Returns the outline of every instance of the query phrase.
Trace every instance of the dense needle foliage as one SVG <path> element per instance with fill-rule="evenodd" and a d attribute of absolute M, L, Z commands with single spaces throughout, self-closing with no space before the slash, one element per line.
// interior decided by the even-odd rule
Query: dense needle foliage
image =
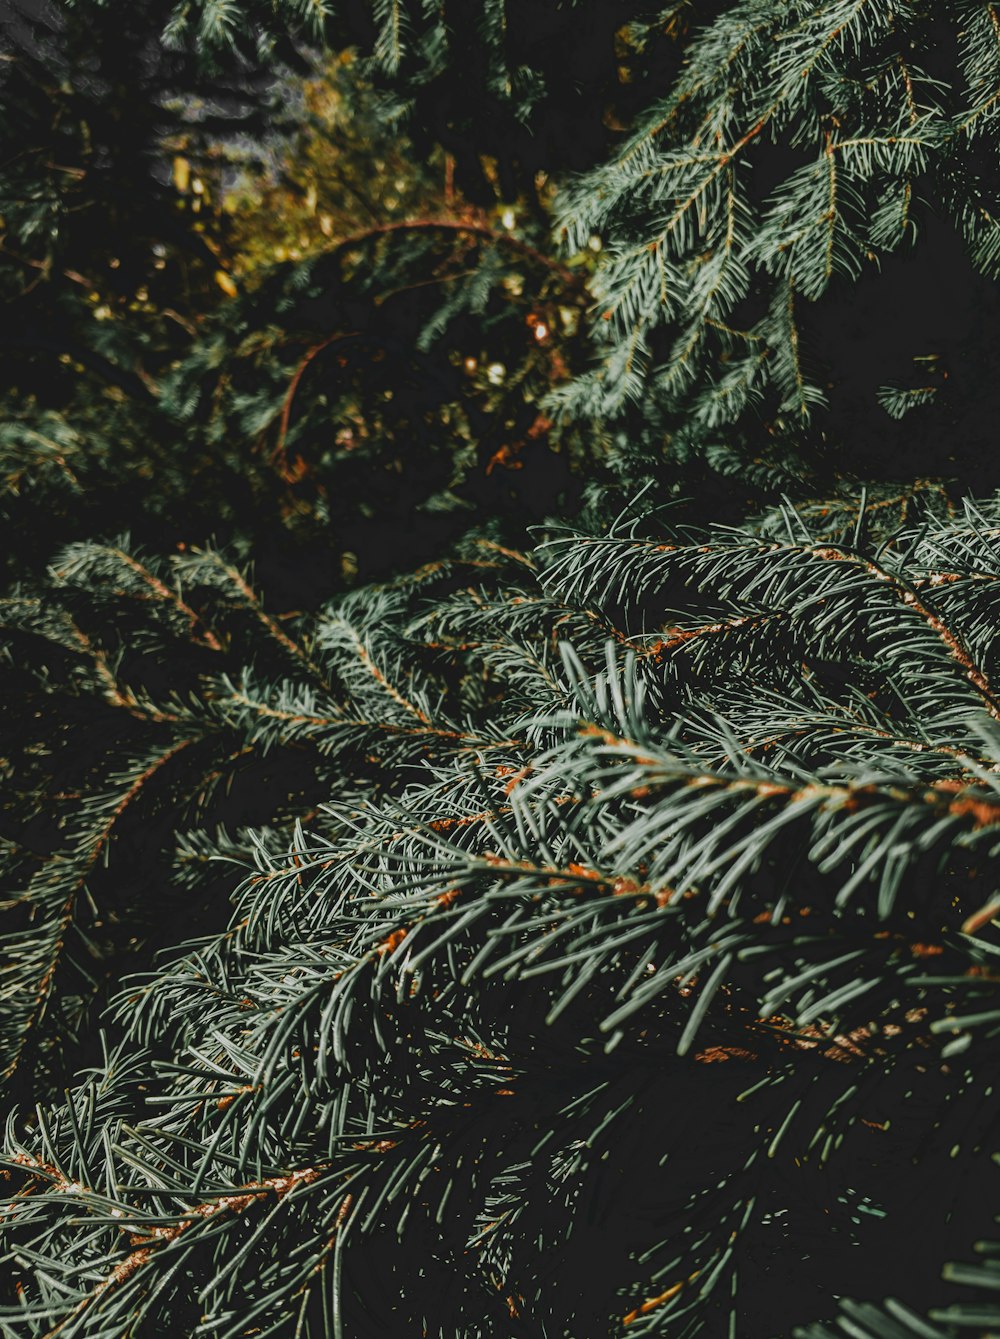
<path fill-rule="evenodd" d="M 166 807 L 204 815 L 178 845 L 181 866 L 233 859 L 238 843 L 210 825 L 269 768 L 325 799 L 289 837 L 260 835 L 229 926 L 178 952 L 116 1000 L 114 1049 L 10 1149 L 15 1198 L 8 1225 L 21 1302 L 10 1333 L 117 1334 L 125 1324 L 151 1332 L 262 1332 L 479 1334 L 730 1333 L 730 1314 L 771 1335 L 832 1319 L 845 1291 L 873 1337 L 885 1332 L 870 1306 L 963 1312 L 929 1266 L 954 1256 L 957 1283 L 977 1282 L 972 1239 L 991 1225 L 996 936 L 990 864 L 999 839 L 996 512 L 972 507 L 903 533 L 877 555 L 782 512 L 756 531 L 685 535 L 624 522 L 608 535 L 557 534 L 530 555 L 482 558 L 346 597 L 296 626 L 277 629 L 213 554 L 180 562 L 182 603 L 152 603 L 135 644 L 186 636 L 201 693 L 104 674 L 82 647 L 91 690 L 157 737 L 139 756 L 124 730 L 104 763 L 113 785 L 90 783 L 90 840 L 66 830 L 85 862 L 137 808 L 148 827 Z M 234 682 L 211 668 L 237 618 L 257 620 L 274 666 Z M 77 959 L 130 883 L 124 838 L 67 955 Z M 69 553 L 61 566 L 86 587 L 140 580 L 122 555 Z M 37 879 L 36 924 L 86 870 L 56 857 Z M 35 929 L 36 975 L 51 973 L 51 948 Z M 165 876 L 147 835 L 142 877 Z M 175 898 L 193 897 L 191 880 L 174 880 Z M 217 798 L 228 767 L 234 796 Z"/>
<path fill-rule="evenodd" d="M 0 1086 L 0 1332 L 9 1338 L 550 1339 L 964 1339 L 1000 1331 L 997 1299 L 1000 766 L 1000 508 L 995 495 L 1000 10 L 982 0 L 139 0 L 11 0 L 0 8 L 0 518 L 8 535 L 0 600 Z"/>

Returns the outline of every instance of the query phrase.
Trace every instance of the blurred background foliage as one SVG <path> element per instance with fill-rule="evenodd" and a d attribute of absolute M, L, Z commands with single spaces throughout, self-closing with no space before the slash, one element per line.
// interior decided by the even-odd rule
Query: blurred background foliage
<path fill-rule="evenodd" d="M 136 529 L 163 548 L 216 538 L 254 556 L 260 573 L 298 601 L 429 556 L 476 524 L 515 533 L 580 492 L 569 466 L 589 451 L 578 428 L 558 429 L 538 407 L 548 390 L 583 364 L 587 260 L 567 266 L 533 243 L 542 228 L 538 200 L 502 199 L 497 165 L 484 159 L 483 172 L 496 186 L 493 205 L 472 204 L 460 191 L 455 158 L 438 147 L 418 154 L 350 52 L 327 58 L 296 49 L 266 77 L 250 64 L 226 80 L 151 43 L 145 11 L 131 22 L 99 9 L 83 20 L 68 10 L 52 32 L 36 21 L 29 44 L 13 51 L 2 88 L 6 150 L 0 181 L 4 203 L 0 287 L 6 311 L 0 351 L 5 416 L 0 431 L 0 506 L 5 524 L 20 535 L 9 574 L 41 570 L 58 542 Z M 85 48 L 94 75 L 70 78 L 70 66 Z"/>
<path fill-rule="evenodd" d="M 915 477 L 987 486 L 989 425 L 993 422 L 988 332 L 996 323 L 995 285 L 977 276 L 950 224 L 925 203 L 919 245 L 844 281 L 801 314 L 800 342 L 810 358 L 823 353 L 829 407 L 805 427 L 765 404 L 709 426 L 649 385 L 605 414 L 576 394 L 602 353 L 598 293 L 608 240 L 595 231 L 570 253 L 555 224 L 564 190 L 613 161 L 682 72 L 693 41 L 725 4 L 646 5 L 607 0 L 586 7 L 508 3 L 502 41 L 474 7 L 447 6 L 448 50 L 433 23 L 410 23 L 395 53 L 368 4 L 341 4 L 322 30 L 259 6 L 227 26 L 225 5 L 5 3 L 0 87 L 0 298 L 0 520 L 19 540 L 7 556 L 8 576 L 41 572 L 58 544 L 134 530 L 160 549 L 216 541 L 255 561 L 260 582 L 286 608 L 427 559 L 472 530 L 515 545 L 543 516 L 597 509 L 605 519 L 652 480 L 658 494 L 735 522 L 781 492 L 802 499 Z M 756 173 L 764 194 L 795 154 L 775 144 Z M 926 396 L 921 397 L 903 384 L 912 365 L 926 375 Z"/>

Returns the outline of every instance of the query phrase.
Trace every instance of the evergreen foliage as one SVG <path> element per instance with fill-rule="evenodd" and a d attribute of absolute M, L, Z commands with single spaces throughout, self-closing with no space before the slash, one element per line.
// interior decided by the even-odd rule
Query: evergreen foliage
<path fill-rule="evenodd" d="M 1000 9 L 982 0 L 324 0 L 8 0 L 0 9 L 0 523 L 11 536 L 0 600 L 0 1026 L 0 1332 L 8 1339 L 175 1337 L 514 1339 L 964 1339 L 1000 1331 L 996 1268 L 1000 767 L 1000 507 L 995 460 Z"/>
<path fill-rule="evenodd" d="M 401 605 L 399 595 L 363 592 L 326 614 L 272 617 L 238 567 L 215 551 L 197 551 L 158 561 L 124 539 L 116 546 L 77 544 L 58 557 L 47 590 L 3 602 L 3 729 L 8 751 L 5 779 L 12 802 L 4 822 L 5 972 L 0 1061 L 5 1079 L 15 1077 L 23 1097 L 43 1097 L 70 1080 L 105 981 L 115 982 L 140 955 L 177 939 L 175 924 L 217 923 L 232 874 L 214 860 L 220 849 L 233 861 L 250 859 L 262 827 L 278 833 L 294 819 L 318 819 L 320 803 L 340 794 L 346 803 L 404 785 L 408 759 L 455 743 L 400 703 L 389 688 L 399 651 L 386 626 Z M 495 566 L 496 547 L 483 545 L 458 573 Z M 420 580 L 443 582 L 433 566 Z"/>
<path fill-rule="evenodd" d="M 963 238 L 971 259 L 984 275 L 996 278 L 995 90 L 998 72 L 993 10 L 984 5 L 877 5 L 851 0 L 843 4 L 736 5 L 692 42 L 683 75 L 613 160 L 582 180 L 563 206 L 567 224 L 577 238 L 595 230 L 610 239 L 611 262 L 603 272 L 600 296 L 613 347 L 604 378 L 613 395 L 629 393 L 644 367 L 658 364 L 655 377 L 670 400 L 689 405 L 708 428 L 737 421 L 750 403 L 767 404 L 778 428 L 807 420 L 828 398 L 821 379 L 826 354 L 806 304 L 822 299 L 836 279 L 858 279 L 867 267 L 914 241 L 931 223 L 919 201 L 929 195 Z M 918 351 L 902 387 L 886 387 L 879 397 L 894 418 L 938 395 L 948 368 L 927 349 Z M 659 326 L 669 337 L 666 343 L 650 344 Z"/>
<path fill-rule="evenodd" d="M 198 717 L 213 746 L 195 773 L 242 751 L 290 777 L 304 752 L 329 796 L 311 816 L 301 794 L 294 839 L 256 838 L 254 871 L 238 886 L 231 925 L 173 949 L 152 974 L 125 985 L 112 1014 L 110 1050 L 64 1100 L 42 1104 L 30 1129 L 10 1133 L 5 1227 L 14 1289 L 2 1320 L 9 1335 L 158 1333 L 346 1335 L 647 1334 L 957 1335 L 995 1322 L 988 1263 L 974 1264 L 974 1239 L 991 1231 L 996 887 L 991 874 L 1000 824 L 996 676 L 997 506 L 968 503 L 960 514 L 939 506 L 874 550 L 864 541 L 865 518 L 819 533 L 788 509 L 751 528 L 690 533 L 632 518 L 599 535 L 557 531 L 530 555 L 490 553 L 485 566 L 443 567 L 333 602 L 306 629 L 276 629 L 214 555 L 175 560 L 184 600 L 145 600 L 144 636 L 184 636 L 205 663 L 196 689 L 155 695 L 121 670 L 115 692 L 143 712 L 186 716 L 131 765 L 114 762 L 102 822 L 121 820 L 138 771 L 174 805 L 164 760 Z M 96 549 L 64 556 L 61 577 L 132 600 L 149 580 Z M 272 660 L 234 684 L 206 667 L 258 628 Z M 181 858 L 232 860 L 233 835 L 208 825 L 181 843 Z M 41 879 L 34 920 L 60 923 Z"/>
<path fill-rule="evenodd" d="M 0 429 L 0 518 L 23 535 L 17 565 L 43 571 L 56 539 L 115 541 L 126 515 L 156 547 L 224 541 L 254 560 L 283 593 L 292 555 L 315 572 L 307 598 L 424 558 L 486 516 L 515 533 L 571 492 L 566 460 L 582 454 L 579 430 L 557 431 L 537 402 L 583 361 L 584 272 L 567 267 L 458 193 L 440 151 L 422 163 L 350 60 L 331 65 L 302 54 L 303 81 L 286 63 L 264 72 L 239 58 L 227 73 L 207 68 L 194 51 L 156 48 L 146 12 L 124 27 L 103 10 L 93 33 L 81 10 L 35 51 L 13 45 L 11 72 L 0 84 L 7 178 L 0 173 L 0 206 L 5 226 L 0 258 L 8 333 L 0 342 L 7 417 Z M 96 67 L 93 85 L 52 100 L 51 75 L 91 60 Z M 56 161 L 71 190 L 39 181 L 39 161 Z M 399 522 L 418 504 L 421 514 L 400 551 Z M 35 182 L 29 209 L 15 167 Z"/>
<path fill-rule="evenodd" d="M 564 465 L 584 437 L 632 492 L 651 476 L 661 489 L 720 500 L 734 516 L 781 490 L 803 497 L 835 486 L 834 474 L 895 480 L 904 449 L 911 474 L 955 476 L 974 491 L 992 483 L 991 427 L 997 410 L 989 350 L 998 317 L 991 268 L 994 33 L 988 4 L 661 5 L 577 4 L 210 5 L 134 6 L 123 25 L 113 6 L 87 1 L 39 13 L 11 0 L 0 100 L 3 295 L 10 305 L 1 363 L 11 411 L 0 444 L 3 516 L 30 535 L 41 517 L 59 516 L 62 539 L 113 538 L 138 510 L 154 542 L 280 543 L 328 569 L 319 586 L 327 594 L 345 566 L 375 577 L 388 526 L 330 513 L 329 498 L 349 496 L 355 459 L 343 460 L 337 432 L 382 441 L 384 422 L 365 395 L 329 396 L 330 356 L 296 382 L 297 359 L 269 360 L 276 341 L 339 342 L 357 378 L 389 327 L 423 332 L 401 428 L 436 453 L 422 558 L 484 516 L 505 513 L 510 542 L 524 542 L 512 517 L 534 499 L 537 515 L 573 507 Z M 279 159 L 279 191 L 243 192 L 238 209 L 279 205 L 286 280 L 258 289 L 271 224 L 224 210 L 249 135 L 267 142 L 250 175 Z M 295 92 L 321 31 L 332 46 L 357 41 L 366 58 L 337 65 L 334 114 Z M 271 454 L 291 394 L 297 422 L 331 423 L 330 435 L 290 464 Z M 469 361 L 504 370 L 504 400 L 456 373 Z M 256 387 L 232 394 L 230 354 L 237 348 Z M 403 459 L 390 429 L 379 459 L 390 480 Z M 326 553 L 330 526 L 344 530 L 331 564 Z M 525 471 L 484 471 L 498 454 Z M 548 335 L 544 366 L 533 336 L 541 320 Z M 381 229 L 420 218 L 441 229 Z M 319 284 L 326 301 L 288 302 Z M 290 153 L 272 141 L 280 124 L 290 131 Z M 380 245 L 339 251 L 364 233 Z M 42 567 L 52 539 L 31 556 Z"/>
<path fill-rule="evenodd" d="M 227 442 L 252 443 L 263 474 L 270 472 L 288 491 L 285 529 L 329 550 L 332 531 L 346 578 L 370 579 L 431 558 L 472 527 L 492 527 L 498 538 L 524 534 L 524 527 L 579 490 L 569 468 L 597 455 L 574 424 L 559 428 L 539 405 L 549 390 L 584 362 L 582 323 L 585 289 L 574 274 L 472 211 L 458 209 L 450 215 L 370 223 L 310 259 L 277 266 L 261 283 L 203 327 L 197 344 L 164 384 L 162 402 L 177 426 L 225 452 Z"/>
<path fill-rule="evenodd" d="M 755 456 L 776 440 L 801 447 L 832 439 L 870 474 L 876 435 L 937 456 L 940 429 L 960 417 L 965 440 L 957 464 L 976 467 L 996 409 L 982 354 L 983 338 L 996 324 L 994 288 L 975 277 L 996 278 L 996 15 L 989 3 L 849 0 L 601 5 L 581 24 L 578 5 L 524 5 L 512 0 L 429 6 L 401 0 L 360 13 L 349 6 L 329 5 L 327 36 L 362 41 L 378 80 L 390 89 L 421 135 L 447 146 L 473 144 L 481 159 L 460 158 L 462 180 L 477 201 L 536 193 L 539 171 L 559 187 L 553 218 L 570 255 L 597 239 L 605 252 L 593 293 L 596 365 L 591 374 L 555 388 L 551 404 L 575 419 L 628 419 L 630 433 L 654 447 L 665 418 L 673 452 L 703 454 L 735 429 Z M 214 6 L 180 8 L 185 32 Z M 922 407 L 925 423 L 893 430 L 893 420 Z M 651 399 L 656 405 L 654 434 L 642 427 Z M 643 414 L 629 420 L 628 402 L 641 399 Z M 482 155 L 492 155 L 493 178 L 484 177 Z M 298 6 L 281 10 L 294 25 Z M 221 43 L 229 30 L 211 24 Z"/>

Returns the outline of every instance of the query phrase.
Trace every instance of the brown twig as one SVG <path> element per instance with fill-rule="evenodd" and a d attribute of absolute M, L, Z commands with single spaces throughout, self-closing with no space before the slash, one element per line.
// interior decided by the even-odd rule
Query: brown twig
<path fill-rule="evenodd" d="M 382 223 L 338 240 L 332 250 L 336 252 L 348 250 L 377 237 L 403 232 L 432 231 L 450 232 L 480 237 L 515 250 L 556 274 L 568 285 L 582 291 L 587 287 L 583 276 L 510 233 L 498 232 L 482 221 L 474 218 L 465 219 L 425 217 Z"/>

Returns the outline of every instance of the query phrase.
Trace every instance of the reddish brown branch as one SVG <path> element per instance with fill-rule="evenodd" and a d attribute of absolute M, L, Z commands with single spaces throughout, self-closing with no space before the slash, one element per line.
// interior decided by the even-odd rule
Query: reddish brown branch
<path fill-rule="evenodd" d="M 285 448 L 293 402 L 304 374 L 315 358 L 332 344 L 346 339 L 358 337 L 359 331 L 337 332 L 309 348 L 294 371 L 285 396 L 280 418 L 277 441 L 271 456 L 271 463 L 277 466 L 282 477 L 287 482 L 296 482 L 300 476 L 289 467 Z"/>
<path fill-rule="evenodd" d="M 983 699 L 991 716 L 1000 721 L 1000 704 L 984 672 L 975 662 L 961 640 L 932 609 L 923 603 L 914 588 L 871 560 L 849 554 L 833 546 L 821 546 L 810 550 L 816 557 L 860 565 L 875 579 L 890 586 L 904 604 L 922 617 L 929 627 L 942 641 L 951 657 L 962 669 L 966 677 Z"/>
<path fill-rule="evenodd" d="M 383 223 L 338 240 L 333 251 L 348 250 L 377 237 L 400 232 L 441 231 L 480 237 L 516 251 L 556 274 L 567 284 L 582 292 L 586 286 L 583 276 L 510 233 L 496 231 L 483 222 L 473 219 L 431 218 L 418 218 Z"/>
<path fill-rule="evenodd" d="M 111 547 L 110 551 L 126 566 L 131 570 L 162 599 L 174 605 L 187 618 L 192 634 L 196 640 L 214 651 L 221 651 L 222 647 L 212 630 L 205 625 L 200 615 L 153 573 L 137 560 L 122 549 Z M 204 631 L 198 637 L 195 631 L 200 625 Z"/>

